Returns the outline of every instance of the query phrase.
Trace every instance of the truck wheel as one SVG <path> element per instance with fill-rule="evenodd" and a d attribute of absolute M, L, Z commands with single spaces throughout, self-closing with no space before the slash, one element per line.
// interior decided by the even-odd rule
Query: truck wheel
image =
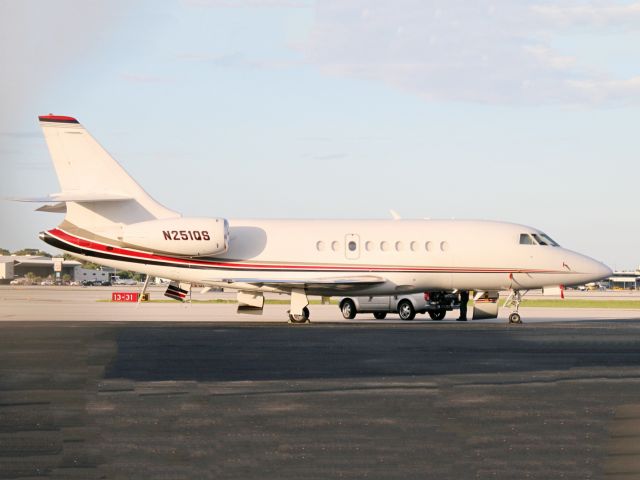
<path fill-rule="evenodd" d="M 428 312 L 431 319 L 435 321 L 439 321 L 444 319 L 446 315 L 446 310 L 442 309 L 437 309 L 439 310 L 431 310 Z"/>
<path fill-rule="evenodd" d="M 356 308 L 354 302 L 350 299 L 346 299 L 341 303 L 340 307 L 342 314 L 345 319 L 354 319 L 356 315 Z"/>
<path fill-rule="evenodd" d="M 398 313 L 399 317 L 403 320 L 413 320 L 416 314 L 415 310 L 412 304 L 409 300 L 402 300 L 398 305 Z"/>
<path fill-rule="evenodd" d="M 374 312 L 373 314 L 375 318 L 380 320 L 385 319 L 385 318 L 387 314 L 386 312 Z"/>

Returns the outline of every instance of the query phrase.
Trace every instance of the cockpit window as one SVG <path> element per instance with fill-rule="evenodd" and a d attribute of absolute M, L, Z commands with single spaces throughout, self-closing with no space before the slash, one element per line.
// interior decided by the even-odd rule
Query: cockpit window
<path fill-rule="evenodd" d="M 547 246 L 548 244 L 547 242 L 543 240 L 539 234 L 534 234 L 536 233 L 532 234 L 532 235 L 536 241 L 539 245 Z"/>
<path fill-rule="evenodd" d="M 535 240 L 537 244 L 544 246 L 550 246 L 557 247 L 560 245 L 552 239 L 547 235 L 543 233 L 533 233 L 531 234 Z"/>
<path fill-rule="evenodd" d="M 525 233 L 524 233 L 520 235 L 520 242 L 518 242 L 522 245 L 534 245 L 535 243 L 533 239 L 529 234 Z"/>
<path fill-rule="evenodd" d="M 540 233 L 540 236 L 550 245 L 555 247 L 559 247 L 559 244 L 552 239 L 547 235 L 543 233 Z"/>

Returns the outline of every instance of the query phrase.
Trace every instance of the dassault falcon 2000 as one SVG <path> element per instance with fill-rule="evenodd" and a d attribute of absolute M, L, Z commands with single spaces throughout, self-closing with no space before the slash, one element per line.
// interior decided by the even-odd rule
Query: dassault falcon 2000
<path fill-rule="evenodd" d="M 65 213 L 65 218 L 59 226 L 41 233 L 42 240 L 82 259 L 123 270 L 132 270 L 173 280 L 174 293 L 183 293 L 193 282 L 238 291 L 239 311 L 262 312 L 265 291 L 291 295 L 289 318 L 292 323 L 305 322 L 309 320 L 308 295 L 335 296 L 355 295 L 372 296 L 429 291 L 435 299 L 443 292 L 474 290 L 479 313 L 484 301 L 492 306 L 485 311 L 487 316 L 496 318 L 498 291 L 510 290 L 508 302 L 514 309 L 509 322 L 520 323 L 518 309 L 523 293 L 530 289 L 542 288 L 559 293 L 562 286 L 593 282 L 609 276 L 611 271 L 606 265 L 561 247 L 540 230 L 516 224 L 490 221 L 432 220 L 269 220 L 186 217 L 161 205 L 148 195 L 96 141 L 74 117 L 46 115 L 39 118 L 61 188 L 60 192 L 41 198 L 24 200 L 49 203 L 38 210 Z"/>

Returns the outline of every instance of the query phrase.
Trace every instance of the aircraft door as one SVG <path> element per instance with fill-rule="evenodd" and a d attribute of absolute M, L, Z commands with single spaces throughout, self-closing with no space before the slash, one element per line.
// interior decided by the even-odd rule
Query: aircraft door
<path fill-rule="evenodd" d="M 360 255 L 360 245 L 359 236 L 355 234 L 346 234 L 345 237 L 345 255 L 347 259 L 358 259 Z"/>

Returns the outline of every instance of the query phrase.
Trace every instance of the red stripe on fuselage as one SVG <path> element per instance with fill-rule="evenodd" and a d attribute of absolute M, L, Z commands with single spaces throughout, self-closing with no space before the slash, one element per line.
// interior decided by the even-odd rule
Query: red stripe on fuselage
<path fill-rule="evenodd" d="M 208 261 L 165 256 L 98 243 L 93 241 L 74 236 L 60 229 L 56 228 L 48 231 L 49 234 L 65 242 L 84 248 L 106 253 L 154 261 L 170 262 L 175 263 L 177 267 L 193 265 L 208 266 L 215 268 L 221 268 L 247 270 L 258 270 L 262 269 L 275 270 L 320 270 L 357 272 L 383 272 L 387 271 L 448 273 L 566 273 L 562 271 L 543 270 L 529 269 L 481 268 L 451 267 L 416 267 L 394 266 L 322 265 L 258 264 L 252 263 L 236 263 L 216 261 Z M 125 257 L 122 261 L 126 261 Z"/>

